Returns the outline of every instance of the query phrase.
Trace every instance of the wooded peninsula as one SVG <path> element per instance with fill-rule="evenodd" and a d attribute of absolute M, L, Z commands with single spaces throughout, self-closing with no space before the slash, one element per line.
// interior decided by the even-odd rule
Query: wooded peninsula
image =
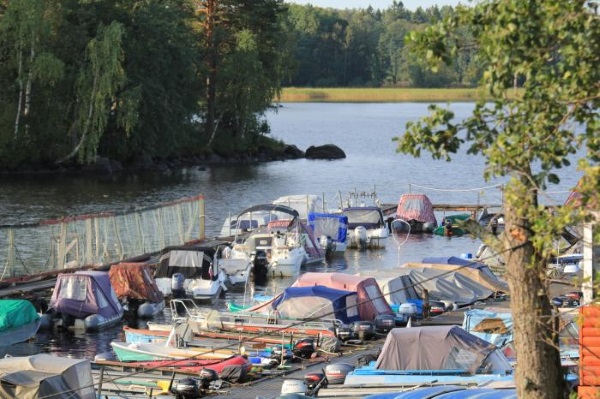
<path fill-rule="evenodd" d="M 263 113 L 277 101 L 474 101 L 481 96 L 475 87 L 482 74 L 472 46 L 456 54 L 451 66 L 441 65 L 433 72 L 420 57 L 412 56 L 404 38 L 416 31 L 422 31 L 457 11 L 450 6 L 408 10 L 399 1 L 382 10 L 372 8 L 340 10 L 288 4 L 281 0 L 169 0 L 146 2 L 105 2 L 70 0 L 0 0 L 0 159 L 0 171 L 76 169 L 105 159 L 129 167 L 175 158 L 264 152 L 265 147 L 282 152 L 283 144 L 269 139 L 270 129 Z M 462 38 L 467 45 L 471 39 L 467 28 Z"/>

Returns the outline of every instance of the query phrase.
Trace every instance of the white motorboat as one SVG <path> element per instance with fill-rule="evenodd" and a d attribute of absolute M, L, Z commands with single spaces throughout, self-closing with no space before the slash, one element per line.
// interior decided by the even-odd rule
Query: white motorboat
<path fill-rule="evenodd" d="M 220 268 L 216 256 L 216 248 L 196 246 L 182 246 L 178 247 L 167 247 L 162 252 L 157 270 L 154 277 L 158 287 L 164 295 L 177 297 L 184 296 L 200 301 L 212 301 L 219 297 L 222 292 L 227 290 L 226 284 L 227 276 Z"/>
<path fill-rule="evenodd" d="M 233 258 L 231 256 L 231 247 L 225 245 L 220 252 L 220 256 L 218 259 L 219 267 L 227 276 L 227 285 L 230 290 L 237 290 L 239 289 L 244 290 L 248 283 L 252 270 L 253 264 L 252 260 L 245 257 Z"/>
<path fill-rule="evenodd" d="M 275 220 L 277 216 L 267 211 L 256 211 L 240 215 L 230 215 L 225 220 L 221 230 L 220 237 L 231 237 L 247 233 L 258 228 L 258 227 L 267 225 L 270 220 Z"/>
<path fill-rule="evenodd" d="M 348 239 L 348 218 L 338 213 L 317 213 L 311 212 L 308 216 L 308 221 L 309 225 L 313 230 L 318 239 L 321 248 L 324 249 L 327 256 L 344 254 L 347 247 Z"/>
<path fill-rule="evenodd" d="M 299 220 L 299 215 L 297 211 L 284 205 L 268 204 L 252 206 L 240 213 L 239 218 L 245 214 L 260 211 L 266 211 L 280 215 L 271 220 L 266 226 L 262 226 L 243 236 L 236 236 L 228 259 L 241 259 L 254 262 L 254 273 L 258 275 L 264 273 L 273 277 L 293 277 L 298 275 L 302 265 L 324 262 L 324 252 L 320 247 L 311 229 Z M 261 271 L 256 268 L 260 266 L 265 268 Z"/>
<path fill-rule="evenodd" d="M 374 249 L 385 248 L 387 240 L 390 234 L 384 218 L 383 212 L 379 206 L 358 206 L 356 207 L 348 207 L 343 209 L 342 214 L 348 218 L 348 231 L 347 248 L 360 249 Z"/>

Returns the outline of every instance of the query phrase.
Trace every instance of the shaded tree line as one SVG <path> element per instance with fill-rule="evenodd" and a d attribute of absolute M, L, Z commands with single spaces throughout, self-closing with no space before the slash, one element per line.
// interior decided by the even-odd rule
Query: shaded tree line
<path fill-rule="evenodd" d="M 441 65 L 436 73 L 429 71 L 421 59 L 411 56 L 404 39 L 412 30 L 421 30 L 453 12 L 449 7 L 408 10 L 398 1 L 386 10 L 363 9 L 337 10 L 285 4 L 283 0 L 158 0 L 152 1 L 40 0 L 0 1 L 0 170 L 49 169 L 95 163 L 99 156 L 128 165 L 150 164 L 155 160 L 211 154 L 254 153 L 266 147 L 282 152 L 282 144 L 268 139 L 269 127 L 264 116 L 283 85 L 340 87 L 407 86 L 432 87 L 475 84 L 479 75 L 468 51 L 461 51 L 452 66 Z M 470 39 L 465 29 L 465 43 Z"/>
<path fill-rule="evenodd" d="M 459 51 L 452 55 L 454 62 L 450 65 L 440 64 L 438 70 L 431 72 L 424 59 L 412 56 L 410 43 L 406 44 L 405 37 L 411 32 L 420 31 L 454 14 L 455 10 L 451 6 L 421 8 L 411 11 L 404 7 L 402 1 L 395 1 L 388 9 L 376 10 L 372 8 L 339 10 L 300 5 L 290 5 L 287 19 L 294 45 L 294 70 L 291 78 L 285 85 L 315 87 L 432 87 L 475 86 L 481 77 L 482 67 L 476 63 L 472 36 L 466 27 L 461 30 L 460 40 L 463 45 Z"/>
<path fill-rule="evenodd" d="M 287 58 L 287 36 L 283 27 L 285 8 L 282 0 L 168 0 L 146 1 L 36 0 L 10 1 L 0 0 L 0 167 L 5 170 L 20 170 L 26 168 L 52 168 L 93 163 L 100 156 L 124 163 L 136 163 L 181 156 L 233 151 L 237 148 L 249 150 L 257 146 L 268 129 L 262 116 L 281 86 Z"/>

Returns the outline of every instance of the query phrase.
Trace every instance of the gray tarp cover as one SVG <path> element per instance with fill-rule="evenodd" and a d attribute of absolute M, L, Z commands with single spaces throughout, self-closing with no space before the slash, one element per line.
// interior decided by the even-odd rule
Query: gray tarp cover
<path fill-rule="evenodd" d="M 38 354 L 24 357 L 11 357 L 0 359 L 0 398 L 9 398 L 32 399 L 42 398 L 63 399 L 95 399 L 95 391 L 93 385 L 90 360 L 72 359 L 54 356 L 47 354 Z"/>
<path fill-rule="evenodd" d="M 425 326 L 427 327 L 395 328 L 390 331 L 374 368 L 381 370 L 462 370 L 470 374 L 474 374 L 483 361 L 496 348 L 492 344 L 469 333 L 457 326 Z"/>
<path fill-rule="evenodd" d="M 454 278 L 457 273 L 444 274 L 438 270 L 425 268 L 416 269 L 416 268 L 401 267 L 395 270 L 400 275 L 410 276 L 410 278 L 416 285 L 417 291 L 422 292 L 425 288 L 429 293 L 429 297 L 434 300 L 439 301 L 450 301 L 454 302 L 460 306 L 468 305 L 490 296 L 493 291 L 487 291 L 487 295 L 483 297 L 478 297 L 472 289 L 460 285 Z"/>

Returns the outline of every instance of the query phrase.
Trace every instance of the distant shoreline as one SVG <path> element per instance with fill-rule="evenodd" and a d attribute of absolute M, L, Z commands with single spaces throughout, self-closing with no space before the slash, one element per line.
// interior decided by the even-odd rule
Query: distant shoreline
<path fill-rule="evenodd" d="M 280 97 L 277 101 L 282 103 L 297 102 L 346 102 L 353 103 L 362 102 L 366 103 L 387 102 L 473 102 L 487 98 L 484 89 L 480 88 L 307 88 L 289 87 L 283 89 Z"/>

